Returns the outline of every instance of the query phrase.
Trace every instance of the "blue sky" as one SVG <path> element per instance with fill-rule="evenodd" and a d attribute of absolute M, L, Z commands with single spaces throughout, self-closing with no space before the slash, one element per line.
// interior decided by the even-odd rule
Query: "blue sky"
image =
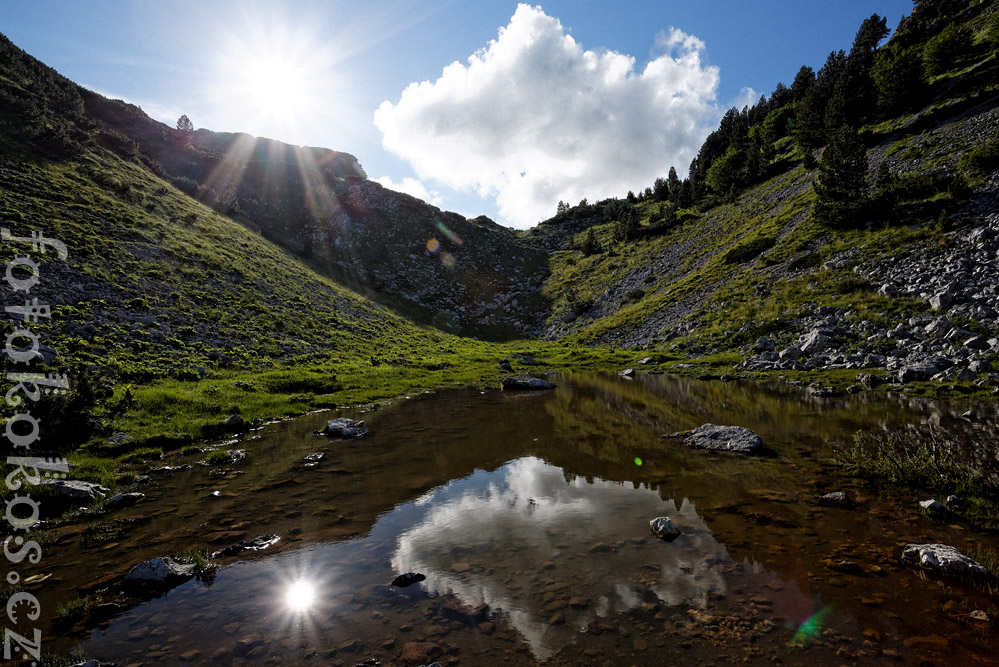
<path fill-rule="evenodd" d="M 303 0 L 280 2 L 34 1 L 0 0 L 0 31 L 26 51 L 87 88 L 140 105 L 149 115 L 172 125 L 183 112 L 198 126 L 221 131 L 243 131 L 299 144 L 323 146 L 356 154 L 370 177 L 471 217 L 483 213 L 506 224 L 525 227 L 553 214 L 557 200 L 597 199 L 643 188 L 675 164 L 682 175 L 700 143 L 726 109 L 771 92 L 779 80 L 789 84 L 801 64 L 820 68 L 831 49 L 848 49 L 862 20 L 875 12 L 887 18 L 890 29 L 912 8 L 911 0 L 843 0 L 837 3 L 783 0 L 674 2 L 561 0 L 529 5 L 493 0 L 414 1 L 369 3 Z"/>

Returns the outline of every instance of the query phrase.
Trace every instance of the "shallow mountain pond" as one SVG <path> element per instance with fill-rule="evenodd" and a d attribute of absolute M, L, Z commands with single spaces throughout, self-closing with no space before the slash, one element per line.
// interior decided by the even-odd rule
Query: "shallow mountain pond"
<path fill-rule="evenodd" d="M 43 605 L 43 654 L 65 654 L 79 646 L 86 655 L 120 665 L 450 665 L 491 665 L 850 664 L 984 665 L 998 663 L 997 599 L 969 585 L 938 580 L 899 563 L 905 543 L 942 543 L 965 550 L 999 547 L 999 539 L 919 514 L 919 497 L 885 493 L 841 475 L 833 461 L 859 431 L 937 438 L 995 471 L 999 421 L 996 406 L 928 401 L 882 395 L 816 399 L 795 388 L 639 374 L 634 380 L 599 374 L 551 375 L 558 388 L 540 392 L 452 390 L 414 396 L 379 409 L 319 413 L 269 424 L 211 447 L 247 450 L 247 458 L 224 466 L 201 465 L 210 452 L 167 455 L 163 463 L 191 469 L 153 473 L 143 500 L 130 508 L 53 529 L 41 566 L 51 578 L 31 588 Z M 138 562 L 195 549 L 212 551 L 268 533 L 282 538 L 270 548 L 222 558 L 216 571 L 144 600 L 123 596 L 121 577 Z M 761 436 L 772 455 L 751 457 L 692 450 L 665 435 L 704 423 L 744 425 Z M 334 440 L 313 434 L 335 415 L 365 420 L 371 435 L 357 440 Z M 87 594 L 92 614 L 74 625 L 54 622 L 56 605 Z M 668 515 L 684 533 L 671 543 L 650 533 L 650 519 Z M 855 502 L 850 508 L 819 505 L 815 495 L 842 490 Z M 419 573 L 424 579 L 406 587 L 391 585 L 403 573 Z M 975 422 L 958 416 L 971 406 L 980 414 Z"/>

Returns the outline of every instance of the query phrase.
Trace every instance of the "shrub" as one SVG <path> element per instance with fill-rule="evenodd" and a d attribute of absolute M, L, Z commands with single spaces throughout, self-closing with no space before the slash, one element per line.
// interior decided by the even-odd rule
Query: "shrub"
<path fill-rule="evenodd" d="M 929 76 L 935 76 L 944 72 L 953 67 L 970 48 L 970 35 L 965 27 L 952 23 L 944 28 L 940 33 L 928 42 L 923 53 L 923 63 L 925 72 Z"/>
<path fill-rule="evenodd" d="M 992 135 L 992 137 L 964 155 L 959 162 L 960 169 L 966 173 L 973 176 L 986 175 L 999 169 L 999 132 Z"/>
<path fill-rule="evenodd" d="M 731 264 L 738 263 L 742 263 L 753 259 L 766 250 L 774 246 L 776 242 L 776 238 L 767 236 L 768 237 L 757 237 L 739 244 L 730 249 L 724 256 L 724 261 Z"/>

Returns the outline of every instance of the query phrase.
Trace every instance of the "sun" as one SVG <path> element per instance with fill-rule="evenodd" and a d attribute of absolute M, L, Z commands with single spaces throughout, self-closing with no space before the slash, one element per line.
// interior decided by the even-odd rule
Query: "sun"
<path fill-rule="evenodd" d="M 298 61 L 291 54 L 276 52 L 256 54 L 242 65 L 241 86 L 252 109 L 261 115 L 282 118 L 292 117 L 312 107 L 315 101 L 312 97 L 318 82 L 309 80 L 311 75 L 307 63 Z"/>
<path fill-rule="evenodd" d="M 291 584 L 287 589 L 285 593 L 285 601 L 288 608 L 294 613 L 302 613 L 308 611 L 315 601 L 316 593 L 315 585 L 308 581 L 301 579 Z"/>
<path fill-rule="evenodd" d="M 280 15 L 267 16 L 253 15 L 223 33 L 214 49 L 216 56 L 209 96 L 219 114 L 231 128 L 259 136 L 295 142 L 325 115 L 336 110 L 339 89 L 343 86 L 335 40 L 321 38 L 306 21 L 292 21 Z"/>

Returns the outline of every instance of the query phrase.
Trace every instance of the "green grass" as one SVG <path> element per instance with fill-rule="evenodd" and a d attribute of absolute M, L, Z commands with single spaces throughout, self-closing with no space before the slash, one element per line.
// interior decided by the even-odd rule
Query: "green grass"
<path fill-rule="evenodd" d="M 954 459 L 952 447 L 931 437 L 922 442 L 907 440 L 895 435 L 869 435 L 857 432 L 852 447 L 845 450 L 837 461 L 844 471 L 852 475 L 895 488 L 943 495 L 958 494 L 965 502 L 965 506 L 955 513 L 962 519 L 979 529 L 991 532 L 999 531 L 999 505 L 995 487 L 985 479 L 981 471 Z"/>
<path fill-rule="evenodd" d="M 90 606 L 90 596 L 79 596 L 67 601 L 59 604 L 56 609 L 57 615 L 57 619 L 61 622 L 71 624 L 85 616 Z"/>
<path fill-rule="evenodd" d="M 181 563 L 196 565 L 196 569 L 198 573 L 206 572 L 215 566 L 207 550 L 192 549 L 193 548 L 173 556 L 173 559 Z"/>

